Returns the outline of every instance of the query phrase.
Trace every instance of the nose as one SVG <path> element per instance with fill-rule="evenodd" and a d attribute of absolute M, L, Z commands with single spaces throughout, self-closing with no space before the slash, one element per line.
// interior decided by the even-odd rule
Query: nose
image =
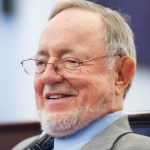
<path fill-rule="evenodd" d="M 49 63 L 47 66 L 46 70 L 45 70 L 41 76 L 43 84 L 44 83 L 45 84 L 56 83 L 63 82 L 64 78 L 62 75 L 57 74 L 55 70 L 54 69 L 53 65 Z"/>

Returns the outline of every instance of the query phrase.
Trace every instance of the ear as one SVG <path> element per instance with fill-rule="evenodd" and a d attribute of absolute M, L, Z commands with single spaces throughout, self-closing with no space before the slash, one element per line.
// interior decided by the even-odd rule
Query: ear
<path fill-rule="evenodd" d="M 133 77 L 136 67 L 136 64 L 134 60 L 129 56 L 123 56 L 125 57 L 121 57 L 118 61 L 116 70 L 115 83 L 116 89 L 115 87 L 116 93 L 117 95 L 124 94 L 125 91 L 127 87 L 131 81 Z"/>

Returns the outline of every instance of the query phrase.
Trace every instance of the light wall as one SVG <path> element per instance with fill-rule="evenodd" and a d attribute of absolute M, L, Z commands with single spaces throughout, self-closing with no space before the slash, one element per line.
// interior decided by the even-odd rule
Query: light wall
<path fill-rule="evenodd" d="M 37 116 L 34 97 L 33 78 L 28 77 L 24 72 L 20 63 L 24 59 L 34 56 L 35 53 L 38 47 L 38 43 L 40 34 L 47 21 L 48 17 L 52 7 L 58 1 L 46 0 L 16 0 L 14 4 L 16 9 L 13 15 L 4 16 L 2 13 L 2 7 L 0 7 L 0 69 L 0 122 L 18 121 L 30 120 L 32 121 L 37 120 Z"/>

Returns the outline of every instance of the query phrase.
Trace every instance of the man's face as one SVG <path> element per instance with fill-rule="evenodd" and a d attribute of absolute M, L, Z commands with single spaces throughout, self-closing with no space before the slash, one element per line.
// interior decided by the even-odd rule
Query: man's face
<path fill-rule="evenodd" d="M 80 70 L 78 73 L 74 72 L 67 76 L 63 76 L 56 73 L 52 65 L 48 64 L 47 68 L 44 73 L 35 75 L 34 83 L 37 108 L 40 116 L 43 130 L 49 134 L 56 136 L 63 136 L 68 135 L 85 126 L 89 123 L 96 119 L 101 117 L 108 113 L 113 111 L 115 87 L 114 88 L 113 72 L 111 72 L 106 69 L 107 65 L 107 58 L 102 58 L 94 61 L 88 62 L 80 66 Z M 51 63 L 58 59 L 63 59 L 68 57 L 72 57 L 76 58 L 81 61 L 98 57 L 105 55 L 104 51 L 105 47 L 103 40 L 104 23 L 97 14 L 85 10 L 79 9 L 68 9 L 56 15 L 53 19 L 49 21 L 43 32 L 41 36 L 39 45 L 39 49 L 36 55 L 37 59 L 41 59 Z"/>

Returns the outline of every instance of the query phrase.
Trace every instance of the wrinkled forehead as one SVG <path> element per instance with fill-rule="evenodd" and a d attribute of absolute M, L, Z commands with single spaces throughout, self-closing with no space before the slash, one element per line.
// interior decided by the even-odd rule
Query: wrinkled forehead
<path fill-rule="evenodd" d="M 103 34 L 104 28 L 104 23 L 98 14 L 95 13 L 87 10 L 76 8 L 72 8 L 63 11 L 58 14 L 48 22 L 41 35 L 40 40 L 39 47 L 39 51 L 43 50 L 47 51 L 51 49 L 56 50 L 58 46 L 58 48 L 62 47 L 62 49 L 66 49 L 66 47 L 64 46 L 66 46 L 70 47 L 67 49 L 75 49 L 75 47 L 81 47 L 85 45 L 95 48 L 102 45 Z"/>

